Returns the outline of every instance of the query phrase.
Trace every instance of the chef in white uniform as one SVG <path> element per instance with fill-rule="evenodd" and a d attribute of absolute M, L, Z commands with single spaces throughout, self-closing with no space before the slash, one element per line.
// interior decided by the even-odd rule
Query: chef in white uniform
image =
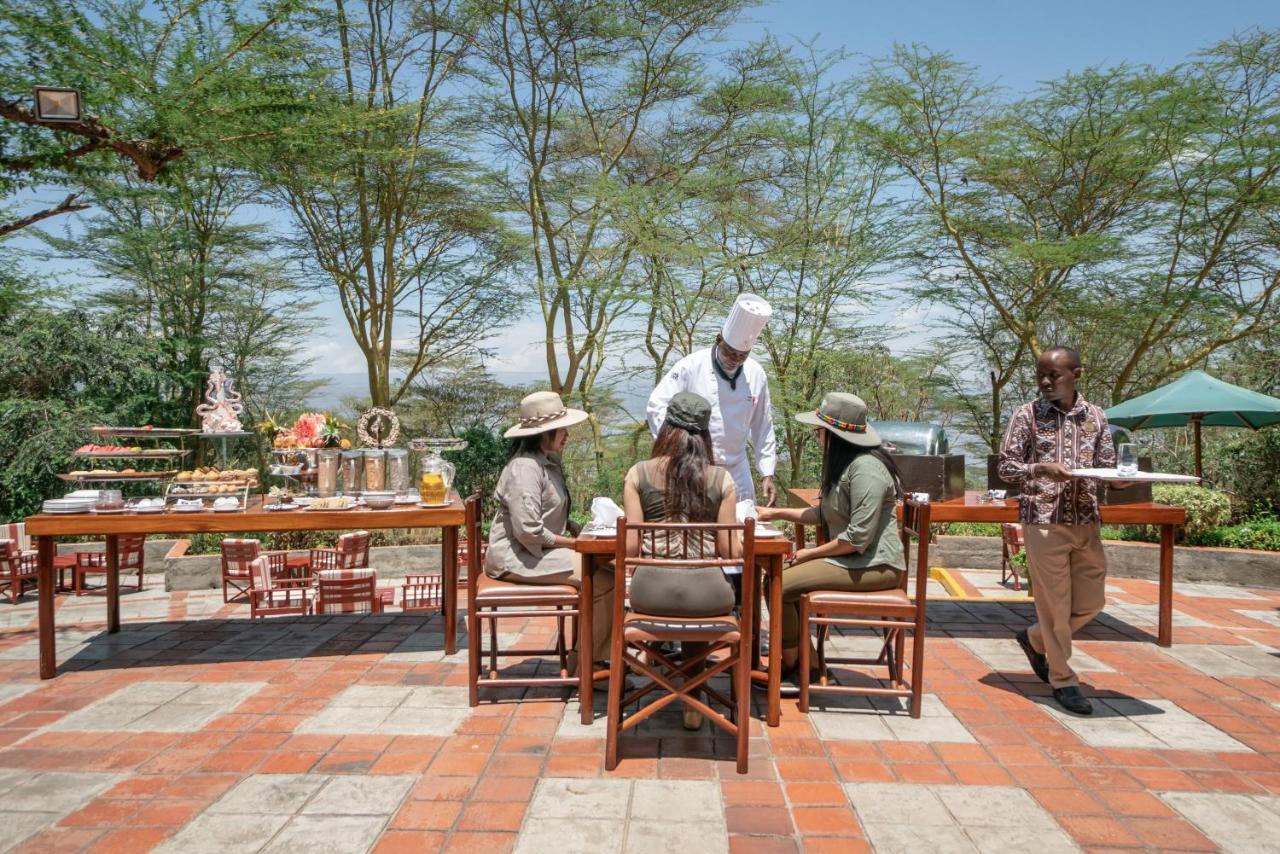
<path fill-rule="evenodd" d="M 675 394 L 684 391 L 696 393 L 712 403 L 712 413 L 709 426 L 717 463 L 728 469 L 734 480 L 738 499 L 756 497 L 747 454 L 749 439 L 761 479 L 761 490 L 765 504 L 774 505 L 777 497 L 774 477 L 776 466 L 776 446 L 767 378 L 760 364 L 750 357 L 750 352 L 772 312 L 771 306 L 757 295 L 740 294 L 713 346 L 690 354 L 675 365 L 651 393 L 647 406 L 647 422 L 652 434 L 656 436 L 665 418 L 668 403 Z"/>

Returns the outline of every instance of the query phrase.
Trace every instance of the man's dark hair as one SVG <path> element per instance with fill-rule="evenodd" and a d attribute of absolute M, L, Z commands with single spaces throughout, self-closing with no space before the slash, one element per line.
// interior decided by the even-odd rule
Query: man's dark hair
<path fill-rule="evenodd" d="M 1067 357 L 1069 367 L 1073 369 L 1081 368 L 1082 364 L 1080 354 L 1076 349 L 1065 346 L 1055 346 L 1043 351 L 1042 355 L 1048 355 L 1061 353 Z"/>

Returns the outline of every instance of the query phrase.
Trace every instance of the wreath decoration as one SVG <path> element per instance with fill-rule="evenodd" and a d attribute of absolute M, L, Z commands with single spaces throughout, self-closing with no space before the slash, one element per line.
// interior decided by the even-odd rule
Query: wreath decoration
<path fill-rule="evenodd" d="M 399 419 L 393 411 L 380 407 L 373 407 L 359 416 L 357 423 L 357 436 L 365 447 L 384 448 L 393 446 L 399 438 L 401 428 Z"/>

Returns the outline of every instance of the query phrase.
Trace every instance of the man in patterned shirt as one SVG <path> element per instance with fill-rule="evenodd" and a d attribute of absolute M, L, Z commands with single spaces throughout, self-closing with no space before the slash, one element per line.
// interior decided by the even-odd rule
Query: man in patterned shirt
<path fill-rule="evenodd" d="M 1091 715 L 1092 705 L 1079 689 L 1078 678 L 1070 666 L 1072 635 L 1091 621 L 1105 605 L 1106 562 L 1101 541 L 1097 482 L 1071 476 L 1071 469 L 1115 466 L 1115 451 L 1105 413 L 1078 394 L 1075 387 L 1082 371 L 1078 352 L 1064 346 L 1043 351 L 1035 369 L 1040 398 L 1019 407 L 1010 421 L 1000 451 L 999 474 L 1006 481 L 1021 484 L 1020 511 L 1028 568 L 1034 591 L 1037 623 L 1016 636 L 1036 675 L 1053 687 L 1053 697 L 1062 707 L 1076 714 Z"/>

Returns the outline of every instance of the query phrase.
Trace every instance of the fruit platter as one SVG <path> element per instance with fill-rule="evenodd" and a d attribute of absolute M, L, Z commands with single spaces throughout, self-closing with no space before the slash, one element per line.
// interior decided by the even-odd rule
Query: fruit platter
<path fill-rule="evenodd" d="M 140 427 L 127 427 L 93 426 L 89 430 L 100 437 L 121 438 L 180 438 L 194 434 L 200 431 L 187 428 L 157 428 L 150 425 L 144 425 Z"/>

